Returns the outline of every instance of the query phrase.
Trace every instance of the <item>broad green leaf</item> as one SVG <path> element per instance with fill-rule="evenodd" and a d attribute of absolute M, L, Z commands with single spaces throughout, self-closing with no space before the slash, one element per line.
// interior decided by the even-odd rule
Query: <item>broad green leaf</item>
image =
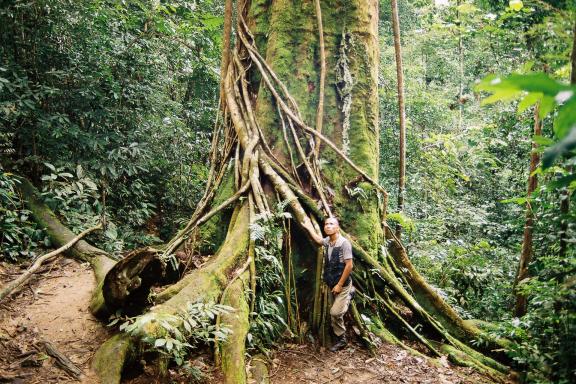
<path fill-rule="evenodd" d="M 557 157 L 569 151 L 576 149 L 576 125 L 571 130 L 569 134 L 557 144 L 545 151 L 542 161 L 542 167 L 545 169 L 549 168 Z"/>
<path fill-rule="evenodd" d="M 551 139 L 540 135 L 534 135 L 533 137 L 533 141 L 538 145 L 547 147 L 552 145 L 555 143 L 554 140 Z"/>
<path fill-rule="evenodd" d="M 530 92 L 541 92 L 547 95 L 556 96 L 561 91 L 569 87 L 554 80 L 544 73 L 532 73 L 523 75 L 517 74 L 513 74 L 506 78 L 503 82 L 508 82 L 519 89 Z"/>
<path fill-rule="evenodd" d="M 110 223 L 109 223 L 108 227 L 104 234 L 105 234 L 106 237 L 112 240 L 116 240 L 118 236 L 117 229 L 117 228 L 114 224 Z"/>
<path fill-rule="evenodd" d="M 574 182 L 576 181 L 576 174 L 569 174 L 571 175 L 564 176 L 559 178 L 559 179 L 552 181 L 547 184 L 547 187 L 552 190 L 562 188 L 570 185 Z"/>
<path fill-rule="evenodd" d="M 542 98 L 540 105 L 539 114 L 540 119 L 544 119 L 554 108 L 555 104 L 554 98 L 550 96 L 547 95 Z"/>
<path fill-rule="evenodd" d="M 535 93 L 530 93 L 523 98 L 519 103 L 517 109 L 517 113 L 520 114 L 524 112 L 527 109 L 542 99 L 543 95 L 542 93 L 538 92 L 533 92 Z"/>
<path fill-rule="evenodd" d="M 82 179 L 84 176 L 84 171 L 81 165 L 79 163 L 76 168 L 76 172 L 77 176 L 78 179 Z"/>
<path fill-rule="evenodd" d="M 525 197 L 518 197 L 514 198 L 506 199 L 499 201 L 502 203 L 512 203 L 522 205 L 526 203 L 527 202 L 527 198 Z"/>
<path fill-rule="evenodd" d="M 521 90 L 510 88 L 502 89 L 497 91 L 492 95 L 482 100 L 481 105 L 486 105 L 495 103 L 501 101 L 508 101 L 516 99 L 521 96 L 522 92 Z"/>
<path fill-rule="evenodd" d="M 564 138 L 569 133 L 572 128 L 576 126 L 576 96 L 572 96 L 560 109 L 556 118 L 554 122 L 554 131 L 557 137 L 560 139 Z"/>

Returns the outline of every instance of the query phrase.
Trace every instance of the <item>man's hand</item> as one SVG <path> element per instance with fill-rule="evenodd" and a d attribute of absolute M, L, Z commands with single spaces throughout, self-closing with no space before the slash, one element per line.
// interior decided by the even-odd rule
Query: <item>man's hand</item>
<path fill-rule="evenodd" d="M 342 290 L 343 289 L 341 285 L 339 284 L 335 285 L 332 289 L 331 292 L 336 295 L 337 294 L 339 294 Z"/>

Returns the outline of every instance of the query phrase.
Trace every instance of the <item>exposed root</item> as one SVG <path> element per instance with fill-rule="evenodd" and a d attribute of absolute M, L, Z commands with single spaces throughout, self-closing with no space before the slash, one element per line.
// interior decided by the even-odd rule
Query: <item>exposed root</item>
<path fill-rule="evenodd" d="M 92 362 L 92 368 L 97 374 L 102 384 L 120 384 L 122 373 L 125 363 L 131 360 L 135 357 L 136 349 L 136 343 L 131 337 L 126 334 L 122 333 L 112 337 L 102 344 L 94 356 Z"/>
<path fill-rule="evenodd" d="M 324 93 L 326 70 L 326 57 L 324 43 L 324 32 L 320 0 L 315 0 L 315 5 L 318 29 L 319 41 L 320 63 L 319 98 L 316 117 L 316 131 L 320 134 L 322 133 L 322 129 L 324 113 Z M 315 141 L 314 157 L 316 163 L 318 160 L 320 149 L 320 141 L 317 137 L 316 143 Z"/>
<path fill-rule="evenodd" d="M 125 314 L 137 314 L 144 307 L 148 305 L 148 296 L 152 286 L 158 284 L 166 284 L 176 281 L 179 274 L 172 264 L 164 262 L 160 257 L 161 251 L 151 247 L 147 247 L 130 252 L 109 271 L 99 289 L 101 289 L 104 300 L 103 307 L 93 311 L 98 313 L 101 318 L 113 313 L 118 309 L 123 309 Z"/>
<path fill-rule="evenodd" d="M 265 357 L 259 354 L 252 357 L 250 361 L 250 376 L 251 381 L 255 384 L 269 384 L 270 380 L 269 376 L 269 372 Z"/>
<path fill-rule="evenodd" d="M 221 315 L 219 322 L 229 327 L 232 332 L 228 336 L 225 341 L 220 341 L 219 345 L 221 365 L 225 383 L 236 384 L 241 384 L 246 383 L 245 350 L 245 342 L 249 327 L 249 308 L 245 294 L 247 284 L 249 279 L 248 272 L 244 272 L 242 275 L 228 286 L 222 297 L 221 303 L 229 306 L 235 309 L 234 312 Z"/>
<path fill-rule="evenodd" d="M 450 345 L 443 344 L 439 347 L 444 353 L 448 355 L 450 361 L 457 365 L 464 366 L 472 368 L 477 371 L 485 374 L 495 381 L 502 383 L 506 382 L 506 376 L 501 372 L 490 367 L 475 359 L 468 354 Z"/>
<path fill-rule="evenodd" d="M 423 357 L 427 357 L 420 352 L 410 347 L 397 338 L 382 322 L 379 317 L 373 317 L 371 320 L 373 325 L 369 326 L 369 330 L 373 333 L 383 341 L 392 344 L 400 346 L 414 356 Z"/>
<path fill-rule="evenodd" d="M 360 334 L 360 336 L 365 345 L 369 350 L 372 355 L 375 355 L 375 347 L 373 342 L 370 337 L 368 328 L 364 321 L 361 317 L 356 305 L 356 304 L 353 300 L 350 304 L 351 313 L 357 328 Z"/>
<path fill-rule="evenodd" d="M 249 239 L 248 232 L 248 208 L 245 202 L 240 209 L 232 228 L 220 250 L 203 268 L 193 271 L 182 279 L 157 295 L 154 300 L 160 304 L 152 308 L 152 311 L 165 312 L 173 312 L 186 307 L 187 302 L 195 302 L 199 300 L 217 302 L 228 281 L 228 275 L 246 254 Z"/>

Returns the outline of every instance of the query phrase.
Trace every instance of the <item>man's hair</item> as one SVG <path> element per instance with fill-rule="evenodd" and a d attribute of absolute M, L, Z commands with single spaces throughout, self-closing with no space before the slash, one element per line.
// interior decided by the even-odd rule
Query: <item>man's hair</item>
<path fill-rule="evenodd" d="M 337 225 L 339 226 L 339 219 L 335 216 L 332 216 L 325 218 L 324 223 L 330 219 L 331 219 L 335 220 Z"/>

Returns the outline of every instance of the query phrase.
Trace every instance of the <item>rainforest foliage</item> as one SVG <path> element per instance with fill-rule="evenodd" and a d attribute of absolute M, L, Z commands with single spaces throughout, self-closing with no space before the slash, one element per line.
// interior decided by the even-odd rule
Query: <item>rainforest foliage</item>
<path fill-rule="evenodd" d="M 576 381 L 576 211 L 574 207 L 576 130 L 576 8 L 571 0 L 399 0 L 407 127 L 406 182 L 403 213 L 396 212 L 398 173 L 398 115 L 396 105 L 396 72 L 389 0 L 379 3 L 380 61 L 378 85 L 380 120 L 380 182 L 390 193 L 387 219 L 403 226 L 403 241 L 415 266 L 463 318 L 487 321 L 489 334 L 511 340 L 506 352 L 526 381 L 567 383 Z M 3 262 L 19 262 L 36 257 L 51 245 L 44 229 L 35 223 L 17 192 L 18 174 L 31 180 L 41 190 L 45 203 L 75 232 L 89 228 L 105 216 L 108 225 L 104 233 L 90 235 L 90 241 L 118 258 L 136 247 L 167 242 L 188 220 L 201 197 L 209 171 L 210 144 L 219 109 L 220 64 L 225 5 L 214 0 L 126 1 L 8 0 L 0 10 L 0 257 Z M 298 301 L 282 303 L 283 291 L 272 291 L 257 302 L 247 339 L 250 350 L 267 350 L 287 330 L 296 334 L 301 327 L 282 317 Z M 251 223 L 258 263 L 268 270 L 258 280 L 259 286 L 278 286 L 277 281 L 289 279 L 278 265 L 283 247 L 278 241 L 285 205 L 280 204 L 272 224 Z M 533 216 L 531 258 L 526 279 L 516 280 L 523 245 L 527 211 Z M 149 341 L 152 346 L 166 349 L 181 362 L 189 345 L 181 334 Z M 513 309 L 518 293 L 528 298 L 527 314 L 516 318 Z M 347 82 L 346 63 L 342 64 L 339 97 L 346 101 L 347 87 L 362 86 Z M 367 192 L 358 184 L 347 191 L 362 204 Z M 218 331 L 202 316 L 206 340 L 218 337 Z M 538 186 L 527 196 L 529 175 L 538 177 Z M 531 152 L 540 154 L 536 169 L 530 172 Z M 534 136 L 535 119 L 542 131 Z M 136 319 L 128 325 L 136 333 Z"/>

